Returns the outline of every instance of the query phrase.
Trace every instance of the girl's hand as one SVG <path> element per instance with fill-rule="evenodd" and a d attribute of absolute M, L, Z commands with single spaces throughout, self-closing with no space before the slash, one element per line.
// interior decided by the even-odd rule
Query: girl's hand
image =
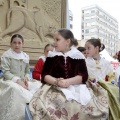
<path fill-rule="evenodd" d="M 23 87 L 24 88 L 28 90 L 28 88 L 23 81 L 19 80 L 18 79 L 16 83 Z"/>
<path fill-rule="evenodd" d="M 63 79 L 59 81 L 58 84 L 59 87 L 66 88 L 70 86 L 69 80 L 67 79 Z"/>
<path fill-rule="evenodd" d="M 29 81 L 28 77 L 25 77 L 24 79 L 24 83 L 28 88 L 28 79 Z"/>

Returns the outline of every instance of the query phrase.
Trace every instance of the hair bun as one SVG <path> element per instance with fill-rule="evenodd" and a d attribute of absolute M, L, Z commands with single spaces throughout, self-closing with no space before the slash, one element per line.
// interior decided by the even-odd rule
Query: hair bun
<path fill-rule="evenodd" d="M 104 50 L 105 49 L 105 45 L 102 43 L 101 42 L 100 52 Z"/>
<path fill-rule="evenodd" d="M 98 37 L 98 41 L 101 42 L 101 39 L 99 38 Z"/>

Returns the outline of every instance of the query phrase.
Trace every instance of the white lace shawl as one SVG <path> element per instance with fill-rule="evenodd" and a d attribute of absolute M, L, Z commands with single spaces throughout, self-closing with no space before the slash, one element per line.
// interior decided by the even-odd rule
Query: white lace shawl
<path fill-rule="evenodd" d="M 49 57 L 53 57 L 57 55 L 57 56 L 61 56 L 68 57 L 68 56 L 73 59 L 85 59 L 84 55 L 73 46 L 72 46 L 70 50 L 70 51 L 67 52 L 63 54 L 62 52 L 57 52 L 55 51 L 51 52 L 53 51 L 49 51 L 48 56 Z"/>
<path fill-rule="evenodd" d="M 88 74 L 90 78 L 94 78 L 97 80 L 95 81 L 104 80 L 106 76 L 106 74 L 107 76 L 109 72 L 113 71 L 113 68 L 109 61 L 105 60 L 104 58 L 100 58 L 99 65 L 100 68 L 98 68 L 98 66 L 93 58 L 89 57 L 86 59 L 87 70 L 88 68 Z"/>
<path fill-rule="evenodd" d="M 19 60 L 22 59 L 25 63 L 29 63 L 29 57 L 26 53 L 22 51 L 19 53 L 17 53 L 10 48 L 10 49 L 3 53 L 4 54 L 0 57 L 6 57 L 15 59 Z"/>

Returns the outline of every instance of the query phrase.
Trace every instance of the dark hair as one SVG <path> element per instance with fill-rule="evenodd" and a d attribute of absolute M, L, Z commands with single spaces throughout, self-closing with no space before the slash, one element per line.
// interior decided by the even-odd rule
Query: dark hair
<path fill-rule="evenodd" d="M 44 51 L 45 51 L 48 46 L 54 47 L 54 45 L 52 44 L 47 44 L 46 46 L 45 44 Z"/>
<path fill-rule="evenodd" d="M 71 41 L 71 46 L 74 45 L 74 36 L 72 32 L 68 29 L 63 28 L 56 31 L 59 32 L 62 37 L 66 39 L 70 39 Z"/>
<path fill-rule="evenodd" d="M 77 39 L 74 39 L 73 44 L 74 46 L 78 46 L 78 42 Z"/>
<path fill-rule="evenodd" d="M 100 39 L 94 39 L 96 38 L 87 40 L 87 42 L 89 42 L 95 47 L 99 46 L 97 47 L 99 47 L 99 52 L 101 52 L 105 47 L 105 45 L 101 43 Z"/>
<path fill-rule="evenodd" d="M 85 51 L 86 50 L 85 47 L 78 47 L 77 49 L 81 52 Z"/>
<path fill-rule="evenodd" d="M 118 53 L 118 60 L 120 63 L 120 50 Z"/>
<path fill-rule="evenodd" d="M 101 44 L 100 51 L 103 51 L 105 48 L 105 46 L 102 42 Z"/>
<path fill-rule="evenodd" d="M 11 42 L 10 40 L 11 44 L 14 38 L 20 38 L 22 41 L 23 43 L 24 41 L 23 37 L 19 34 L 14 34 L 11 38 Z"/>
<path fill-rule="evenodd" d="M 116 53 L 113 57 L 119 61 L 120 63 L 120 51 L 116 52 Z"/>

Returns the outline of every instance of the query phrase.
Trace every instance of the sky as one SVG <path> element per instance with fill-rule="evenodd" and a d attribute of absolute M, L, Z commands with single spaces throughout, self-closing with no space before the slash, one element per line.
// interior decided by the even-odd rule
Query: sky
<path fill-rule="evenodd" d="M 97 4 L 95 5 L 97 5 L 113 17 L 118 21 L 118 24 L 120 27 L 119 23 L 120 25 L 120 0 L 68 0 L 69 6 L 69 10 L 71 10 L 73 14 L 73 31 L 75 38 L 77 38 L 79 41 L 81 38 L 81 9 L 88 6 L 93 5 Z M 120 29 L 119 30 L 120 32 Z"/>

